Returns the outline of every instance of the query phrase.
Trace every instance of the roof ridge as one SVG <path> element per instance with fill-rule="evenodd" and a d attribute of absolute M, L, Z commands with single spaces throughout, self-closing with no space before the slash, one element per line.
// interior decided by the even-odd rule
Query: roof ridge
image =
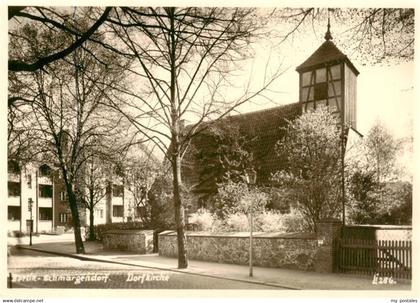
<path fill-rule="evenodd" d="M 292 103 L 284 104 L 268 108 L 262 109 L 256 111 L 252 111 L 244 113 L 239 113 L 235 115 L 227 116 L 226 118 L 240 117 L 248 115 L 252 115 L 256 114 L 263 113 L 271 111 L 278 110 L 285 107 L 299 104 L 299 102 L 296 102 Z"/>
<path fill-rule="evenodd" d="M 229 115 L 217 120 L 212 120 L 203 122 L 203 124 L 208 124 L 219 123 L 225 120 L 226 119 L 236 119 L 241 118 L 245 116 L 251 116 L 255 115 L 262 114 L 272 111 L 281 110 L 279 109 L 295 106 L 299 106 L 297 105 L 301 102 L 296 102 L 292 103 L 284 104 L 268 108 L 262 109 L 256 111 L 252 111 L 244 113 L 238 113 L 234 115 Z M 192 126 L 196 124 L 192 123 L 191 124 L 185 125 L 185 129 L 187 129 Z"/>

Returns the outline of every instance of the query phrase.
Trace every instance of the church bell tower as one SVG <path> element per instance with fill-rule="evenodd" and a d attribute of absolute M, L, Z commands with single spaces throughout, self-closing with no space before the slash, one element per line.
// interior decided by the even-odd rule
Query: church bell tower
<path fill-rule="evenodd" d="M 332 36 L 330 30 L 330 23 L 328 19 L 328 25 L 324 43 L 305 61 L 295 69 L 299 74 L 299 101 L 302 106 L 302 112 L 315 109 L 320 106 L 328 106 L 333 114 L 338 116 L 342 125 L 346 125 L 356 130 L 356 105 L 357 83 L 357 77 L 359 73 L 348 57 L 339 50 L 332 41 Z"/>

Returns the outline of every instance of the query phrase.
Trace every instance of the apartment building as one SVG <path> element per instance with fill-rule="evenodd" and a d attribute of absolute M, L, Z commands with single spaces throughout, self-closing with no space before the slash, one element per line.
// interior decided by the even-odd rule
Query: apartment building
<path fill-rule="evenodd" d="M 67 193 L 62 179 L 57 169 L 46 163 L 33 162 L 22 166 L 16 161 L 10 160 L 8 163 L 8 192 L 7 203 L 8 231 L 18 231 L 26 233 L 30 231 L 30 225 L 32 220 L 34 233 L 50 232 L 60 226 L 66 229 L 72 228 L 72 217 L 68 202 Z M 95 205 L 94 212 L 94 225 L 115 222 L 123 222 L 128 221 L 131 213 L 129 193 L 124 187 L 121 181 L 113 181 L 116 183 L 109 182 L 106 188 L 106 195 Z M 82 225 L 88 225 L 89 211 L 82 205 L 79 206 Z"/>
<path fill-rule="evenodd" d="M 28 232 L 30 229 L 31 220 L 33 220 L 33 232 L 40 232 L 51 231 L 54 227 L 54 214 L 53 210 L 54 206 L 53 199 L 54 194 L 53 177 L 51 166 L 44 163 L 31 163 L 22 167 L 15 161 L 9 161 L 8 166 L 8 196 L 7 200 L 8 222 L 8 230 L 15 231 Z"/>

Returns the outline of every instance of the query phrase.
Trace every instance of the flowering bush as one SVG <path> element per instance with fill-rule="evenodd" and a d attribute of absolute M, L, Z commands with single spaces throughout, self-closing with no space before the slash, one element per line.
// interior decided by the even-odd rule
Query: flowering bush
<path fill-rule="evenodd" d="M 256 215 L 255 220 L 254 226 L 256 231 L 273 232 L 286 232 L 287 228 L 285 224 L 285 216 L 287 216 L 280 213 L 281 212 L 273 211 L 265 211 Z"/>
<path fill-rule="evenodd" d="M 228 231 L 248 231 L 249 229 L 249 224 L 247 216 L 243 213 L 232 213 L 227 216 L 224 221 L 225 222 L 225 226 Z"/>
<path fill-rule="evenodd" d="M 249 218 L 248 213 L 252 210 L 253 218 L 253 230 L 265 232 L 293 232 L 308 231 L 308 226 L 303 215 L 297 210 L 292 208 L 291 212 L 284 214 L 277 210 L 266 210 L 265 206 L 268 200 L 268 195 L 257 189 L 250 189 L 232 183 L 224 187 L 221 191 L 223 197 L 227 197 L 230 201 L 235 200 L 236 206 L 230 205 L 228 210 L 222 214 L 205 209 L 200 209 L 189 217 L 189 223 L 195 224 L 198 230 L 203 231 L 211 231 L 215 232 L 228 231 L 249 231 Z M 242 188 L 244 192 L 239 191 Z"/>
<path fill-rule="evenodd" d="M 195 224 L 200 231 L 211 231 L 213 226 L 214 226 L 215 220 L 217 220 L 216 216 L 211 213 L 206 209 L 202 208 L 197 211 L 197 212 L 192 214 L 189 218 L 189 223 L 191 224 Z"/>
<path fill-rule="evenodd" d="M 232 213 L 228 214 L 222 219 L 213 214 L 209 210 L 201 209 L 190 216 L 189 223 L 196 224 L 198 231 L 211 231 L 215 232 L 228 231 L 236 232 L 245 231 L 249 231 L 249 218 L 245 213 L 241 212 Z M 282 214 L 277 211 L 265 211 L 260 213 L 256 213 L 253 218 L 253 231 L 275 232 L 303 231 L 304 229 L 303 218 L 294 213 L 288 214 Z"/>
<path fill-rule="evenodd" d="M 307 231 L 311 230 L 311 229 L 309 225 L 305 220 L 304 216 L 296 209 L 292 208 L 290 213 L 286 214 L 283 215 L 283 219 L 285 230 L 288 232 L 296 232 Z"/>

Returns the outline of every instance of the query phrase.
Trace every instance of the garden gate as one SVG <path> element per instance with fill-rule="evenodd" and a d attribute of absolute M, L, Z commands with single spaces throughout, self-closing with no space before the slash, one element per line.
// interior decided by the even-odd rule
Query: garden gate
<path fill-rule="evenodd" d="M 384 240 L 377 239 L 377 232 L 374 230 L 362 233 L 362 236 L 356 236 L 354 231 L 345 227 L 342 231 L 341 237 L 336 240 L 335 249 L 335 259 L 336 267 L 339 272 L 344 272 L 360 274 L 377 275 L 380 277 L 391 277 L 399 279 L 411 279 L 412 275 L 412 246 L 411 239 L 401 240 L 392 240 L 388 239 Z"/>

